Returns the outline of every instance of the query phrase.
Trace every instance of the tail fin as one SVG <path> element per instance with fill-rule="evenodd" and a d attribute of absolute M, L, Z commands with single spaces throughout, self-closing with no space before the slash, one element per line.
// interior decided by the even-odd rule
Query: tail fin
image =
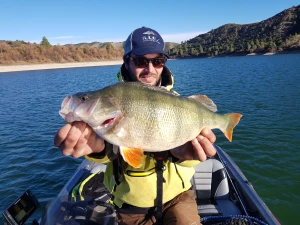
<path fill-rule="evenodd" d="M 230 114 L 225 114 L 225 115 L 228 119 L 228 123 L 226 129 L 222 131 L 226 137 L 231 143 L 232 140 L 232 136 L 234 127 L 239 123 L 240 119 L 242 116 L 241 114 L 237 113 L 228 113 Z"/>

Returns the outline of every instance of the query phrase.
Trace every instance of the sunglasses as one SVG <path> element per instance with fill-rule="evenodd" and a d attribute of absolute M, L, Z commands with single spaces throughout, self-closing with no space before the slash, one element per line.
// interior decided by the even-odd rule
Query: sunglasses
<path fill-rule="evenodd" d="M 166 58 L 153 58 L 137 57 L 130 57 L 130 60 L 132 60 L 137 68 L 144 68 L 148 66 L 149 62 L 151 62 L 154 68 L 162 68 L 165 64 L 167 60 Z"/>

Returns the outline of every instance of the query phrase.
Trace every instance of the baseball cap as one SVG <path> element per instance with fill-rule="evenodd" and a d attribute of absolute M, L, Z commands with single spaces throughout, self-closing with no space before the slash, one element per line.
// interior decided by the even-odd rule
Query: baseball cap
<path fill-rule="evenodd" d="M 130 34 L 125 42 L 124 47 L 124 57 L 130 53 L 131 52 L 135 55 L 139 56 L 153 53 L 157 53 L 164 54 L 169 59 L 169 55 L 164 51 L 164 46 L 165 48 L 164 42 L 162 38 L 158 32 L 150 28 L 144 27 L 143 25 L 143 27 L 136 29 Z"/>

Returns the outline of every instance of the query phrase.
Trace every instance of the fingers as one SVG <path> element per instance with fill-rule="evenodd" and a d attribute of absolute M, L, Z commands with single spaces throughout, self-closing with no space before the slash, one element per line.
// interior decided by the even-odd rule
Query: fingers
<path fill-rule="evenodd" d="M 78 157 L 92 153 L 92 151 L 90 147 L 89 148 L 88 143 L 90 139 L 94 140 L 94 133 L 91 127 L 90 126 L 86 126 L 82 129 L 84 130 L 81 130 L 81 127 L 74 131 L 76 134 L 74 132 L 74 138 L 77 137 L 78 134 L 78 138 L 74 146 L 70 145 L 70 148 L 72 148 L 74 152 L 73 152 L 72 156 L 76 158 L 78 158 Z M 80 131 L 79 132 L 79 133 L 76 132 Z"/>
<path fill-rule="evenodd" d="M 57 133 L 54 139 L 54 143 L 61 151 L 64 155 L 69 156 L 71 155 L 76 158 L 95 152 L 101 152 L 104 148 L 104 141 L 102 138 L 98 137 L 96 133 L 92 129 L 92 128 L 85 123 L 77 121 L 71 124 L 67 124 L 60 129 Z"/>
<path fill-rule="evenodd" d="M 214 133 L 213 133 L 211 129 L 205 128 L 201 131 L 201 132 L 200 134 L 204 136 L 206 138 L 212 143 L 214 143 L 216 141 L 216 137 Z"/>
<path fill-rule="evenodd" d="M 81 156 L 87 155 L 93 153 L 101 152 L 104 148 L 105 147 L 104 142 L 104 140 L 96 134 L 90 126 L 86 126 L 86 127 L 82 133 L 82 134 L 78 140 L 76 145 L 74 147 L 74 152 L 73 157 L 75 157 L 77 158 Z"/>
<path fill-rule="evenodd" d="M 205 161 L 207 157 L 204 150 L 199 141 L 198 138 L 196 138 L 192 140 L 192 144 L 194 149 L 194 152 L 193 159 L 199 159 L 201 161 Z"/>
<path fill-rule="evenodd" d="M 206 155 L 210 157 L 215 155 L 216 153 L 216 151 L 214 147 L 212 142 L 211 142 L 205 137 L 201 135 L 197 136 L 196 139 L 197 139 L 199 144 L 202 148 Z"/>
<path fill-rule="evenodd" d="M 195 159 L 199 159 L 201 161 L 205 161 L 208 155 L 209 157 L 214 156 L 216 153 L 216 151 L 213 145 L 213 144 L 216 140 L 216 137 L 214 133 L 209 129 L 208 128 L 204 128 L 201 132 L 201 134 L 196 137 L 196 138 L 192 140 L 192 144 L 194 149 L 194 157 Z"/>
<path fill-rule="evenodd" d="M 71 124 L 67 124 L 63 126 L 56 134 L 54 138 L 54 145 L 58 147 L 62 144 L 67 136 L 68 133 L 72 127 L 72 125 Z"/>
<path fill-rule="evenodd" d="M 86 128 L 86 124 L 83 122 L 74 122 L 72 126 L 67 134 L 63 143 L 59 146 L 63 154 L 69 156 L 69 155 L 73 155 L 75 149 L 74 148 L 77 144 L 81 137 L 85 128 Z M 81 139 L 81 145 L 83 141 Z M 77 154 L 76 157 L 78 157 Z"/>
<path fill-rule="evenodd" d="M 104 139 L 103 139 L 94 132 L 92 130 L 90 138 L 88 140 L 87 145 L 90 146 L 91 150 L 91 154 L 92 152 L 94 153 L 98 153 L 104 150 L 105 146 L 104 141 Z"/>

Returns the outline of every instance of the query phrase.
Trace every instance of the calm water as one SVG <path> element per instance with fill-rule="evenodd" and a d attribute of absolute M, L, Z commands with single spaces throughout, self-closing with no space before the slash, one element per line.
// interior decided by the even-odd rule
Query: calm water
<path fill-rule="evenodd" d="M 300 206 L 300 150 L 300 123 L 299 119 L 300 99 L 300 54 L 260 56 L 179 60 L 168 61 L 168 66 L 175 75 L 175 90 L 186 96 L 199 93 L 205 94 L 215 101 L 220 113 L 231 112 L 239 112 L 243 114 L 240 124 L 234 129 L 233 142 L 229 143 L 217 129 L 217 142 L 235 161 L 253 185 L 258 193 L 282 224 L 299 224 L 300 218 L 299 212 Z M 53 146 L 53 138 L 56 132 L 64 123 L 58 112 L 62 100 L 66 95 L 80 91 L 95 90 L 116 82 L 116 74 L 120 66 L 99 67 L 4 73 L 0 73 L 0 182 L 0 213 L 29 187 L 41 202 L 40 213 L 48 201 L 56 196 L 82 159 L 75 159 L 62 156 L 58 149 Z M 0 224 L 4 223 L 1 217 Z M 36 212 L 35 217 L 39 217 Z"/>

